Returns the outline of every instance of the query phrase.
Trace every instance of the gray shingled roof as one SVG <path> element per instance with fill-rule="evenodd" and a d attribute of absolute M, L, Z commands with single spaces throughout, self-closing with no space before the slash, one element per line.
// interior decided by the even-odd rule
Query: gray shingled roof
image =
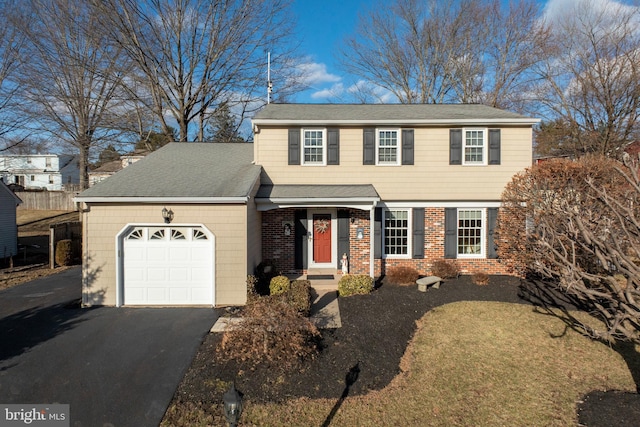
<path fill-rule="evenodd" d="M 249 196 L 252 188 L 260 174 L 261 167 L 253 164 L 253 144 L 179 143 L 171 143 L 83 192 L 78 196 L 78 200 L 96 198 L 232 198 Z"/>
<path fill-rule="evenodd" d="M 342 199 L 360 198 L 375 199 L 379 199 L 379 196 L 373 185 L 262 185 L 256 195 L 256 199 Z"/>
<path fill-rule="evenodd" d="M 306 122 L 349 123 L 396 122 L 419 123 L 431 123 L 472 122 L 477 121 L 494 122 L 537 123 L 538 120 L 511 112 L 477 104 L 277 104 L 273 103 L 266 106 L 256 114 L 253 120 L 254 124 L 272 124 L 276 121 L 281 121 L 285 123 Z"/>

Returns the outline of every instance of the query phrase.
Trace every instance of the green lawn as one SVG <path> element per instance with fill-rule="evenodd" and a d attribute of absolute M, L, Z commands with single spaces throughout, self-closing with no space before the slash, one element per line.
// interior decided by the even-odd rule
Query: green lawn
<path fill-rule="evenodd" d="M 386 389 L 363 396 L 349 396 L 337 407 L 337 400 L 296 399 L 283 404 L 256 405 L 246 401 L 241 426 L 322 426 L 329 416 L 331 426 L 385 426 L 396 425 L 419 426 L 576 426 L 576 403 L 588 391 L 613 389 L 635 391 L 635 386 L 629 368 L 621 356 L 607 346 L 590 340 L 567 328 L 558 318 L 535 312 L 531 306 L 491 302 L 459 302 L 436 308 L 424 316 L 402 362 L 402 373 Z M 169 410 L 183 412 L 185 425 L 217 425 L 222 422 L 218 415 L 222 409 L 215 407 L 201 407 L 196 404 Z"/>

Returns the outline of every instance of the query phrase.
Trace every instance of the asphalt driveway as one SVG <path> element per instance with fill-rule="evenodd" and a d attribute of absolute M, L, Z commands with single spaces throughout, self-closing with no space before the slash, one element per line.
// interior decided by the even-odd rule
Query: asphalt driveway
<path fill-rule="evenodd" d="M 79 267 L 0 292 L 0 404 L 23 404 L 58 403 L 70 405 L 71 426 L 158 426 L 174 392 L 206 333 L 218 317 L 218 311 L 210 308 L 122 308 L 104 307 L 84 309 L 78 306 L 81 294 Z"/>

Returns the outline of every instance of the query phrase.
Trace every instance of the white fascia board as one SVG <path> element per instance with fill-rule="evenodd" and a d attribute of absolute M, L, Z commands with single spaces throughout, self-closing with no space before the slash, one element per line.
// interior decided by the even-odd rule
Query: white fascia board
<path fill-rule="evenodd" d="M 502 203 L 499 201 L 423 201 L 411 201 L 403 202 L 399 201 L 397 202 L 380 202 L 378 206 L 389 208 L 482 208 L 501 207 Z"/>
<path fill-rule="evenodd" d="M 541 122 L 541 119 L 531 118 L 522 118 L 520 119 L 418 119 L 420 120 L 412 119 L 366 120 L 342 120 L 338 119 L 332 120 L 292 120 L 270 119 L 253 119 L 253 125 L 258 126 L 286 126 L 290 125 L 301 126 L 318 126 L 322 125 L 326 126 L 335 125 L 398 125 L 402 126 L 415 125 L 454 125 L 458 126 L 469 125 L 491 125 L 495 126 L 524 125 L 533 125 Z"/>
<path fill-rule="evenodd" d="M 133 203 L 150 204 L 154 203 L 165 204 L 178 204 L 182 203 L 187 204 L 227 204 L 231 203 L 235 204 L 240 203 L 248 203 L 249 197 L 244 196 L 242 197 L 157 197 L 76 197 L 72 200 L 75 202 L 92 203 Z"/>
<path fill-rule="evenodd" d="M 364 210 L 368 210 L 376 206 L 380 199 L 378 198 L 367 198 L 313 199 L 305 198 L 301 199 L 285 198 L 274 198 L 272 199 L 256 199 L 256 203 L 258 211 L 265 211 L 286 208 L 302 208 L 333 207 L 350 208 Z"/>

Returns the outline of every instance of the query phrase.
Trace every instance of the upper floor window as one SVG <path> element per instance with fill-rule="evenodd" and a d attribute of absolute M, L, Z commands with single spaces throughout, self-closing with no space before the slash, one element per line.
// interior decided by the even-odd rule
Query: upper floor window
<path fill-rule="evenodd" d="M 50 157 L 46 157 L 45 160 L 45 166 L 47 167 L 51 167 L 52 165 L 51 159 Z"/>
<path fill-rule="evenodd" d="M 464 129 L 463 148 L 463 165 L 487 165 L 487 146 L 486 129 Z"/>
<path fill-rule="evenodd" d="M 303 159 L 302 164 L 307 165 L 326 165 L 326 133 L 324 129 L 305 129 L 302 131 L 303 145 L 302 155 Z"/>
<path fill-rule="evenodd" d="M 381 165 L 400 165 L 400 153 L 399 149 L 400 145 L 400 131 L 396 129 L 378 129 L 376 133 L 376 164 Z"/>

